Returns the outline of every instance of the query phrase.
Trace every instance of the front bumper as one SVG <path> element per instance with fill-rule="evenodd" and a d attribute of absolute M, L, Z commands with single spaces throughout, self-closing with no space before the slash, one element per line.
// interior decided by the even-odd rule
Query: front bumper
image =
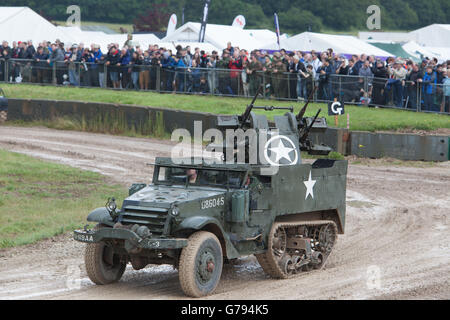
<path fill-rule="evenodd" d="M 142 238 L 132 231 L 125 229 L 104 228 L 99 230 L 74 230 L 74 240 L 86 243 L 97 243 L 106 240 L 125 240 L 125 249 L 137 248 L 152 249 L 180 249 L 186 247 L 188 243 L 188 240 L 184 238 Z"/>

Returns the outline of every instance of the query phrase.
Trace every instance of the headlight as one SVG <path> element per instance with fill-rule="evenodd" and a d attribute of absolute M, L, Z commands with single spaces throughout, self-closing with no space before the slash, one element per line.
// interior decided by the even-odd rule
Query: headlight
<path fill-rule="evenodd" d="M 111 198 L 109 199 L 108 200 L 108 201 L 106 205 L 106 207 L 110 214 L 115 214 L 117 208 L 117 204 L 115 202 L 115 198 Z"/>
<path fill-rule="evenodd" d="M 180 212 L 179 208 L 177 207 L 173 207 L 171 210 L 171 215 L 176 216 L 178 216 Z"/>

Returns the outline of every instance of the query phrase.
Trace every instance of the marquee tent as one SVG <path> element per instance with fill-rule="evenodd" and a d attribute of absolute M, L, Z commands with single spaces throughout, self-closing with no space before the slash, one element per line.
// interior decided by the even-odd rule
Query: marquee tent
<path fill-rule="evenodd" d="M 412 41 L 416 40 L 416 36 L 413 34 L 409 32 L 386 32 L 376 31 L 373 31 L 369 32 L 359 32 L 357 37 L 361 40 L 370 40 L 378 42 L 386 42 L 384 41 L 393 42 L 403 42 Z"/>
<path fill-rule="evenodd" d="M 410 32 L 415 37 L 415 41 L 420 45 L 428 47 L 450 47 L 450 24 L 433 24 L 426 27 Z"/>
<path fill-rule="evenodd" d="M 403 49 L 402 44 L 393 42 L 385 41 L 386 42 L 378 41 L 368 41 L 370 44 L 388 52 L 393 56 L 396 57 L 400 57 L 413 60 L 414 62 L 418 62 L 421 61 L 419 57 L 408 52 Z"/>
<path fill-rule="evenodd" d="M 103 32 L 95 31 L 84 31 L 77 27 L 56 27 L 60 30 L 69 35 L 74 42 L 70 43 L 84 43 L 86 47 L 93 43 L 99 45 L 104 53 L 107 49 L 107 45 L 111 43 L 117 43 L 121 46 L 123 46 L 127 40 L 127 34 L 107 34 Z M 135 45 L 139 44 L 142 48 L 148 48 L 149 45 L 158 44 L 161 40 L 153 34 L 134 34 L 132 42 Z"/>
<path fill-rule="evenodd" d="M 13 41 L 25 41 L 32 40 L 35 46 L 45 40 L 53 41 L 57 39 L 61 39 L 61 41 L 75 41 L 69 35 L 65 34 L 62 30 L 58 30 L 54 25 L 28 7 L 0 7 L 0 41 L 7 40 L 11 46 Z"/>
<path fill-rule="evenodd" d="M 410 41 L 402 46 L 403 49 L 411 55 L 417 57 L 418 59 L 422 59 L 426 57 L 430 58 L 436 57 L 439 62 L 443 62 L 450 58 L 450 47 L 430 47 L 426 46 L 426 47 L 420 45 L 414 41 Z"/>
<path fill-rule="evenodd" d="M 356 54 L 361 54 L 374 55 L 378 57 L 383 57 L 383 58 L 391 56 L 390 52 L 385 51 L 356 38 L 355 36 L 336 35 L 317 33 L 305 32 L 300 34 L 299 34 L 280 41 L 281 47 L 289 51 L 297 50 L 304 51 L 310 51 L 314 50 L 319 51 L 324 51 L 331 47 L 334 52 L 347 55 Z M 273 43 L 270 45 L 261 47 L 260 49 L 273 50 L 278 50 L 278 43 Z"/>
<path fill-rule="evenodd" d="M 227 43 L 231 42 L 233 46 L 237 46 L 243 49 L 250 50 L 258 49 L 268 43 L 276 41 L 276 34 L 269 30 L 261 30 L 241 29 L 236 27 L 225 25 L 207 24 L 205 35 L 205 43 L 208 43 L 221 50 L 227 47 Z M 183 42 L 198 42 L 201 25 L 200 23 L 188 22 L 174 31 L 174 32 L 160 41 L 165 42 L 174 42 L 178 43 Z"/>
<path fill-rule="evenodd" d="M 176 46 L 181 45 L 184 47 L 189 46 L 191 47 L 191 52 L 194 52 L 195 47 L 196 48 L 200 48 L 200 50 L 203 50 L 208 53 L 212 53 L 212 51 L 216 51 L 220 53 L 221 49 L 220 49 L 209 43 L 189 42 L 160 42 L 156 44 L 158 44 L 160 48 L 165 48 L 172 51 L 175 55 L 176 51 Z"/>

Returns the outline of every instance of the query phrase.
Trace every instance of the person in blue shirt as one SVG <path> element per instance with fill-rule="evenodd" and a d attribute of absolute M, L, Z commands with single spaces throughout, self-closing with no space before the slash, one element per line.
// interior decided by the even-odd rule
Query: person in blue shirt
<path fill-rule="evenodd" d="M 162 90 L 165 91 L 172 92 L 173 90 L 173 84 L 175 72 L 175 68 L 176 64 L 174 57 L 170 55 L 171 54 L 167 51 L 163 53 L 163 56 L 161 61 L 162 71 L 162 78 L 163 86 Z"/>
<path fill-rule="evenodd" d="M 432 66 L 427 66 L 426 71 L 422 79 L 422 89 L 424 105 L 423 109 L 427 111 L 436 111 L 434 107 L 433 99 L 433 95 L 436 91 L 436 83 L 437 79 L 436 76 L 436 72 L 434 71 L 433 70 Z"/>
<path fill-rule="evenodd" d="M 90 74 L 91 85 L 93 86 L 97 86 L 98 87 L 100 85 L 99 80 L 99 68 L 103 68 L 103 66 L 98 66 L 101 64 L 102 60 L 103 53 L 102 52 L 99 45 L 93 45 L 88 57 L 87 62 L 88 69 Z"/>
<path fill-rule="evenodd" d="M 129 67 L 131 60 L 131 56 L 130 52 L 127 47 L 124 47 L 121 51 L 121 56 L 119 60 L 119 64 L 121 67 L 121 71 L 122 88 L 126 90 L 131 82 L 131 70 Z"/>
<path fill-rule="evenodd" d="M 187 75 L 186 68 L 187 68 L 181 56 L 177 55 L 175 59 L 176 64 L 175 65 L 177 73 L 177 81 L 178 85 L 177 90 L 179 92 L 183 92 L 185 89 L 186 80 L 185 78 Z"/>
<path fill-rule="evenodd" d="M 450 68 L 447 72 L 446 76 L 443 80 L 443 93 L 444 99 L 443 104 L 441 108 L 441 112 L 444 112 L 449 113 L 450 111 Z"/>

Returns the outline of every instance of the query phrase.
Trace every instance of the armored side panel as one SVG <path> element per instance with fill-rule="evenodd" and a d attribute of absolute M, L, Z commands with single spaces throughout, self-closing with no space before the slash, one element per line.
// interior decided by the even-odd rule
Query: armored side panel
<path fill-rule="evenodd" d="M 318 160 L 312 165 L 308 164 L 304 164 L 296 166 L 281 166 L 277 175 L 272 177 L 272 183 L 274 194 L 274 198 L 278 200 L 274 204 L 274 211 L 277 216 L 308 212 L 312 212 L 334 210 L 338 210 L 339 218 L 343 230 L 345 225 L 345 214 L 347 161 L 322 160 Z"/>

